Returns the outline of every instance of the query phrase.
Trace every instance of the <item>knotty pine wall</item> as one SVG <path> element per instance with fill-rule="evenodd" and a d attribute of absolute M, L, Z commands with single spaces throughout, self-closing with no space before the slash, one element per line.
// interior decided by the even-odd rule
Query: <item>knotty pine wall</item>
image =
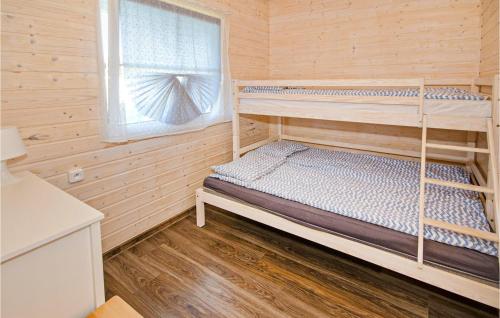
<path fill-rule="evenodd" d="M 285 0 L 272 0 L 270 6 L 270 78 L 277 79 L 378 78 L 424 77 L 429 78 L 462 78 L 471 79 L 478 76 L 481 44 L 481 0 L 364 0 L 342 1 L 313 0 L 309 1 Z M 288 120 L 285 130 L 288 134 L 322 138 L 337 142 L 371 147 L 396 149 L 401 153 L 419 155 L 421 131 L 413 128 L 297 120 Z M 456 144 L 464 144 L 468 138 L 466 133 L 431 130 L 429 138 L 434 141 L 445 138 Z M 464 157 L 459 152 L 453 156 Z"/>
<path fill-rule="evenodd" d="M 106 251 L 187 209 L 194 206 L 194 189 L 200 186 L 203 179 L 209 172 L 209 166 L 229 161 L 231 157 L 231 124 L 227 123 L 211 127 L 203 131 L 116 145 L 103 143 L 99 134 L 99 80 L 97 72 L 96 43 L 96 0 L 1 0 L 2 31 L 2 125 L 18 126 L 27 146 L 28 156 L 10 163 L 14 170 L 30 170 L 55 185 L 103 212 L 106 218 L 102 224 L 103 248 Z M 229 13 L 231 71 L 234 78 L 249 79 L 262 79 L 268 76 L 268 6 L 266 0 L 231 1 L 199 0 L 196 4 Z M 255 119 L 242 119 L 243 143 L 247 144 L 266 137 L 268 132 L 266 121 Z M 84 167 L 86 179 L 73 185 L 67 182 L 67 171 L 74 167 Z"/>

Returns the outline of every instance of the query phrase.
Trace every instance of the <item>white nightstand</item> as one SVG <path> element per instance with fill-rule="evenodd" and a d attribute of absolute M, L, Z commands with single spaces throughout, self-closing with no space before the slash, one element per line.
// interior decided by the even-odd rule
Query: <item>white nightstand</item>
<path fill-rule="evenodd" d="M 104 302 L 104 291 L 100 226 L 100 220 L 104 217 L 101 213 L 31 173 L 26 172 L 17 175 L 23 179 L 15 184 L 1 186 L 1 316 L 6 318 L 41 317 L 84 317 Z"/>

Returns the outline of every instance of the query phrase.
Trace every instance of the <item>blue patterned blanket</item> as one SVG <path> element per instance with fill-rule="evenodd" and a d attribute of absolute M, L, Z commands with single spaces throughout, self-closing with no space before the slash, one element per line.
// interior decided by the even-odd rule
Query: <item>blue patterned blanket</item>
<path fill-rule="evenodd" d="M 321 209 L 416 236 L 418 232 L 419 196 L 419 179 L 420 163 L 413 161 L 400 160 L 379 156 L 318 149 L 291 142 L 276 142 L 259 148 L 228 164 L 213 167 L 215 173 L 212 177 Z M 426 216 L 438 220 L 486 231 L 490 230 L 479 196 L 475 192 L 435 185 L 426 185 Z M 425 238 L 452 245 L 472 249 L 491 255 L 497 255 L 497 248 L 493 242 L 429 226 L 425 226 Z M 471 183 L 469 174 L 463 167 L 440 164 L 427 164 L 427 177 L 465 183 Z"/>
<path fill-rule="evenodd" d="M 291 88 L 271 86 L 253 87 L 249 86 L 244 88 L 243 92 L 248 93 L 285 94 L 329 95 L 350 96 L 383 96 L 406 97 L 419 97 L 419 89 L 415 88 L 391 88 L 369 89 L 321 89 Z M 467 91 L 463 89 L 448 87 L 431 87 L 429 88 L 425 88 L 424 95 L 424 99 L 445 100 L 483 100 L 487 99 L 483 95 Z"/>

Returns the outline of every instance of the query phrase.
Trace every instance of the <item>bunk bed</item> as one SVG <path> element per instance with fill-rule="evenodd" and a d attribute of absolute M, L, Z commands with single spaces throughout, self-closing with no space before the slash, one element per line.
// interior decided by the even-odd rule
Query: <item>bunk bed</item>
<path fill-rule="evenodd" d="M 500 231 L 496 230 L 500 217 L 497 161 L 498 147 L 498 76 L 491 79 L 478 79 L 473 81 L 408 79 L 390 80 L 310 80 L 233 81 L 233 162 L 226 166 L 214 167 L 216 173 L 205 180 L 204 187 L 196 191 L 197 226 L 205 225 L 205 203 L 210 204 L 408 276 L 494 307 L 499 307 L 498 271 Z M 416 198 L 410 205 L 401 208 L 416 211 L 416 228 L 407 231 L 391 228 L 381 220 L 367 220 L 353 212 L 348 203 L 328 199 L 329 190 L 318 191 L 326 200 L 287 195 L 293 190 L 293 185 L 285 185 L 287 176 L 258 183 L 252 182 L 289 162 L 296 164 L 321 171 L 315 176 L 332 173 L 338 179 L 337 166 L 345 163 L 356 178 L 372 178 L 373 172 L 356 172 L 354 162 L 370 162 L 388 169 L 386 179 L 415 180 L 413 186 L 403 185 L 401 191 Z M 377 149 L 365 148 L 328 141 L 284 134 L 283 121 L 287 117 L 417 127 L 423 131 L 420 158 L 417 162 L 411 160 L 383 159 L 380 154 L 355 154 L 344 152 L 335 154 L 296 143 L 315 144 L 372 151 Z M 486 179 L 474 162 L 474 156 L 467 155 L 464 169 L 447 169 L 446 165 L 427 162 L 427 149 L 487 154 L 490 158 Z M 241 148 L 239 120 L 241 114 L 267 115 L 273 118 L 268 139 Z M 487 135 L 487 148 L 478 148 L 475 144 L 459 145 L 431 143 L 427 142 L 427 130 L 430 128 L 483 132 Z M 427 210 L 447 209 L 430 198 L 436 194 L 437 189 L 448 189 L 458 206 L 474 205 L 475 214 L 465 213 L 460 223 L 453 219 L 453 211 L 446 211 L 450 218 L 438 218 Z M 334 205 L 346 205 L 349 212 L 342 213 Z M 381 184 L 389 184 L 383 178 L 380 172 L 377 180 Z M 289 168 L 295 178 L 303 172 Z M 398 193 L 398 182 L 389 186 Z M 343 181 L 349 182 L 350 176 L 341 175 Z M 266 151 L 273 151 L 273 157 L 267 156 Z M 463 241 L 459 245 L 446 241 Z M 400 165 L 408 166 L 404 172 Z M 442 234 L 445 238 L 435 239 Z M 458 87 L 469 86 L 467 90 Z M 274 187 L 280 181 L 282 186 Z"/>

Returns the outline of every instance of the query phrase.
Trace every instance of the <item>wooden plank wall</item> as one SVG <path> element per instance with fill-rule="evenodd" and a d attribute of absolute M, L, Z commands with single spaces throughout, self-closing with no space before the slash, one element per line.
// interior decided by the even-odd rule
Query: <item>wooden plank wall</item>
<path fill-rule="evenodd" d="M 488 77 L 500 73 L 500 42 L 499 38 L 500 20 L 499 0 L 481 0 L 481 37 L 480 60 L 480 76 Z M 488 156 L 483 154 L 476 154 L 476 161 L 481 171 L 486 174 L 488 163 Z M 485 134 L 478 134 L 478 144 L 485 147 L 487 143 Z M 494 126 L 496 126 L 500 121 L 500 113 L 497 108 L 494 117 Z M 499 136 L 500 132 L 497 126 L 495 128 L 496 138 L 496 142 L 498 145 Z M 487 93 L 491 94 L 491 91 L 489 87 L 485 87 L 483 90 Z M 499 164 L 500 167 L 500 151 L 499 154 Z"/>
<path fill-rule="evenodd" d="M 18 125 L 28 149 L 28 155 L 10 163 L 14 170 L 29 170 L 103 212 L 106 217 L 102 225 L 104 252 L 194 205 L 194 191 L 209 172 L 209 166 L 231 160 L 231 123 L 210 127 L 204 131 L 115 145 L 103 143 L 99 134 L 99 80 L 97 72 L 96 43 L 96 0 L 1 0 L 2 33 L 2 125 Z M 268 74 L 268 5 L 266 0 L 231 1 L 199 0 L 196 4 L 229 13 L 231 70 L 234 78 L 245 79 L 265 79 Z M 242 119 L 243 145 L 266 137 L 269 130 L 266 121 L 256 118 Z M 67 182 L 67 171 L 76 166 L 85 168 L 85 180 L 74 185 Z"/>
<path fill-rule="evenodd" d="M 334 1 L 316 0 L 307 1 L 285 0 L 270 1 L 270 77 L 275 78 L 306 78 L 419 77 L 423 76 L 435 78 L 444 77 L 457 77 L 470 78 L 477 76 L 478 68 L 480 40 L 480 0 L 374 0 Z"/>
<path fill-rule="evenodd" d="M 413 77 L 444 78 L 454 77 L 471 79 L 478 76 L 480 44 L 480 0 L 376 0 L 334 1 L 314 0 L 308 1 L 276 0 L 270 2 L 270 78 L 278 79 L 374 78 L 390 78 Z M 285 130 L 289 134 L 308 134 L 337 141 L 380 147 L 394 147 L 406 152 L 420 152 L 420 133 L 418 129 L 408 128 L 311 121 L 290 120 Z M 445 131 L 431 131 L 430 139 L 435 141 L 444 137 L 454 143 L 461 144 L 466 140 L 466 133 L 455 133 L 449 134 Z M 315 126 L 308 131 L 305 124 Z"/>
<path fill-rule="evenodd" d="M 499 0 L 481 0 L 481 37 L 480 60 L 480 76 L 491 76 L 499 73 L 500 54 L 499 41 L 500 34 L 499 31 L 499 23 L 500 19 L 499 14 Z"/>

